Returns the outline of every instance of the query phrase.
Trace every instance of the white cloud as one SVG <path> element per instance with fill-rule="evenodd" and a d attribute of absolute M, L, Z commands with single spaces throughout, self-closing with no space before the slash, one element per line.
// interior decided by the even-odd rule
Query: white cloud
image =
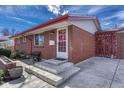
<path fill-rule="evenodd" d="M 18 17 L 8 17 L 13 19 L 16 20 L 30 24 L 34 24 L 32 25 L 36 24 L 35 25 L 37 24 L 28 20 L 23 19 Z"/>
<path fill-rule="evenodd" d="M 112 23 L 108 22 L 104 22 L 106 23 L 103 23 L 103 25 L 110 25 Z"/>
<path fill-rule="evenodd" d="M 19 5 L 21 6 L 15 5 L 4 5 L 6 6 L 0 5 L 0 14 L 4 16 L 15 16 L 28 17 L 37 19 L 41 19 L 42 18 L 38 16 L 43 14 L 40 12 L 39 11 L 38 15 L 36 11 L 32 11 L 31 9 L 35 9 L 36 10 L 43 11 L 41 10 L 42 8 L 42 7 L 35 5 L 25 6 L 27 5 Z"/>
<path fill-rule="evenodd" d="M 55 19 L 51 17 L 50 19 L 53 20 L 51 19 Z"/>
<path fill-rule="evenodd" d="M 68 10 L 61 9 L 63 8 L 59 5 L 48 5 L 48 11 L 52 12 L 53 14 L 57 15 L 61 14 L 59 15 L 64 15 L 68 13 L 70 11 Z"/>
<path fill-rule="evenodd" d="M 120 27 L 124 27 L 124 23 L 122 23 L 118 26 Z"/>
<path fill-rule="evenodd" d="M 97 13 L 101 11 L 108 6 L 93 6 L 89 9 L 88 14 L 93 14 Z"/>
<path fill-rule="evenodd" d="M 119 19 L 124 19 L 124 11 L 121 11 L 116 14 L 117 15 Z"/>
<path fill-rule="evenodd" d="M 60 5 L 48 5 L 48 10 L 53 13 L 53 14 L 58 15 L 62 12 L 59 11 L 61 10 Z"/>
<path fill-rule="evenodd" d="M 105 20 L 109 20 L 115 18 L 119 19 L 120 20 L 124 20 L 124 11 L 120 11 L 118 12 L 117 12 L 111 16 L 105 18 Z"/>
<path fill-rule="evenodd" d="M 69 13 L 69 11 L 67 10 L 63 10 L 65 11 L 61 14 L 64 15 Z"/>

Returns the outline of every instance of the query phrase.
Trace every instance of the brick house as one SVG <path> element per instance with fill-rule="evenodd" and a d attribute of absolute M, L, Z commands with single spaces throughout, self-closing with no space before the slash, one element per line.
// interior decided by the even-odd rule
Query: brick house
<path fill-rule="evenodd" d="M 5 48 L 12 49 L 13 51 L 14 45 L 14 40 L 10 38 L 12 36 L 0 36 L 0 48 Z"/>
<path fill-rule="evenodd" d="M 99 46 L 95 45 L 99 43 L 99 42 L 96 38 L 96 37 L 100 37 L 97 35 L 103 32 L 99 31 L 101 30 L 100 24 L 97 18 L 93 16 L 81 16 L 67 15 L 67 14 L 65 15 L 40 25 L 32 28 L 16 35 L 13 37 L 15 41 L 15 49 L 18 49 L 26 52 L 29 54 L 30 54 L 35 51 L 41 51 L 42 55 L 42 57 L 45 59 L 58 58 L 68 59 L 68 61 L 75 63 L 80 62 L 78 61 L 84 60 L 90 57 L 92 57 L 96 55 L 101 56 L 101 55 L 99 51 L 101 50 L 96 48 Z M 120 43 L 122 42 L 124 41 L 120 41 Z M 118 36 L 121 37 L 121 36 L 122 35 Z M 105 46 L 100 46 L 103 47 Z M 101 40 L 100 42 L 102 42 Z M 121 47 L 123 47 L 122 45 Z M 103 54 L 102 56 L 104 56 Z"/>

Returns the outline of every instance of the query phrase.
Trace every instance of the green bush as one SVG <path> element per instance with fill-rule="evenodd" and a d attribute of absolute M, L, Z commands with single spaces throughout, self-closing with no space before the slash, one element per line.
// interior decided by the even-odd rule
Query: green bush
<path fill-rule="evenodd" d="M 20 52 L 17 50 L 14 51 L 13 50 L 10 56 L 11 59 L 19 59 L 20 57 Z"/>
<path fill-rule="evenodd" d="M 0 55 L 7 56 L 5 57 L 10 57 L 11 53 L 11 50 L 9 49 L 0 49 Z"/>
<path fill-rule="evenodd" d="M 5 73 L 4 71 L 0 69 L 0 84 L 3 79 L 4 79 Z"/>

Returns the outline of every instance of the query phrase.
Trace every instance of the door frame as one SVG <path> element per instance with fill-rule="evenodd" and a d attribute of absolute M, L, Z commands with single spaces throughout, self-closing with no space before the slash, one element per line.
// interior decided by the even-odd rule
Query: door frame
<path fill-rule="evenodd" d="M 60 27 L 62 28 L 57 28 L 57 39 L 56 52 L 56 57 L 61 58 L 68 59 L 68 27 Z M 66 31 L 66 53 L 62 53 L 58 52 L 58 34 L 59 30 L 63 30 L 64 28 Z M 61 57 L 60 55 L 61 53 Z"/>

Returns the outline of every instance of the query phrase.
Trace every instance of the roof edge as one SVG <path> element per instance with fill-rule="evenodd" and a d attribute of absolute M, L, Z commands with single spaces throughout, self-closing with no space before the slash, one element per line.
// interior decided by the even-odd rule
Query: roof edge
<path fill-rule="evenodd" d="M 24 34 L 28 32 L 30 32 L 37 29 L 50 25 L 58 22 L 64 20 L 68 19 L 69 15 L 67 13 L 66 15 L 59 17 L 44 23 L 31 28 L 20 33 L 13 36 L 11 37 L 15 37 L 18 36 L 22 34 Z"/>
<path fill-rule="evenodd" d="M 11 37 L 12 38 L 26 33 L 30 32 L 34 30 L 36 30 L 43 27 L 48 26 L 52 24 L 54 24 L 58 22 L 64 21 L 65 20 L 70 19 L 73 18 L 71 19 L 75 18 L 73 19 L 80 18 L 85 18 L 83 19 L 87 18 L 85 19 L 89 18 L 96 19 L 96 20 L 98 23 L 99 24 L 100 24 L 97 18 L 95 17 L 97 16 L 85 16 L 77 15 L 73 15 L 65 14 L 65 15 L 58 17 L 45 23 L 39 25 L 31 28 L 22 32 Z"/>

